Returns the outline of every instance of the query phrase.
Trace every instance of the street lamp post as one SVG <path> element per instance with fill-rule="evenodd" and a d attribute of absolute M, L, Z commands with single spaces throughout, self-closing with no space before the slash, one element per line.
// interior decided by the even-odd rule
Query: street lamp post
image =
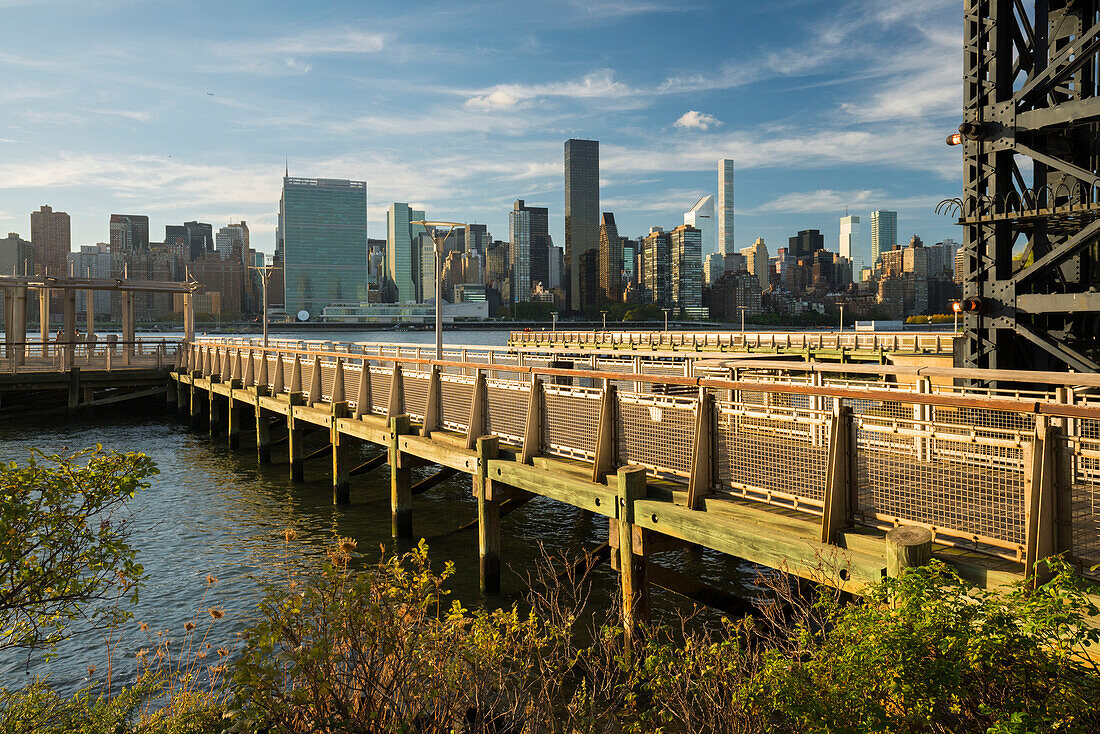
<path fill-rule="evenodd" d="M 556 311 L 552 313 L 552 333 L 556 333 L 556 324 L 558 315 Z"/>
<path fill-rule="evenodd" d="M 451 235 L 456 227 L 466 227 L 465 223 L 419 220 L 410 222 L 410 225 L 419 225 L 424 227 L 429 233 L 433 240 L 435 259 L 435 325 L 436 347 L 436 361 L 442 361 L 442 291 L 441 282 L 442 260 L 442 250 L 443 244 Z M 438 238 L 434 231 L 429 231 L 428 227 L 435 228 L 449 227 L 442 239 Z"/>
<path fill-rule="evenodd" d="M 841 336 L 843 334 L 844 322 L 844 304 L 838 304 L 839 306 L 840 321 L 839 326 L 839 332 Z"/>
<path fill-rule="evenodd" d="M 741 314 L 741 331 L 742 339 L 744 342 L 745 332 L 745 324 L 746 306 L 739 306 Z"/>
<path fill-rule="evenodd" d="M 603 323 L 602 328 L 605 332 L 607 328 L 606 321 L 608 311 L 604 310 L 600 312 L 602 313 Z"/>
<path fill-rule="evenodd" d="M 260 274 L 262 287 L 263 311 L 263 348 L 268 348 L 268 282 L 270 274 L 276 270 L 281 269 L 273 264 L 260 266 L 250 266 L 250 269 L 256 270 Z"/>
<path fill-rule="evenodd" d="M 664 313 L 664 331 L 668 333 L 668 316 L 670 309 L 668 308 L 661 308 Z"/>

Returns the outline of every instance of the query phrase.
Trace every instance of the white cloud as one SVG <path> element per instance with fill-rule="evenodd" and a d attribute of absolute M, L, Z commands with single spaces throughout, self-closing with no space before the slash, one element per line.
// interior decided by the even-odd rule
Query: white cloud
<path fill-rule="evenodd" d="M 641 93 L 614 78 L 614 72 L 609 69 L 601 69 L 576 80 L 529 85 L 521 84 L 502 84 L 468 93 L 467 106 L 484 109 L 496 109 L 515 106 L 520 103 L 545 98 L 599 99 L 618 98 L 635 95 Z"/>
<path fill-rule="evenodd" d="M 142 111 L 118 109 L 116 110 L 108 109 L 88 110 L 96 114 L 121 117 L 139 122 L 150 122 L 152 119 L 152 113 L 147 111 Z"/>
<path fill-rule="evenodd" d="M 755 208 L 752 212 L 746 211 L 741 213 L 764 213 L 768 212 L 791 213 L 832 213 L 837 215 L 847 207 L 855 211 L 873 209 L 879 206 L 888 206 L 892 209 L 926 209 L 930 212 L 938 199 L 924 196 L 899 198 L 877 189 L 844 190 L 820 189 L 815 191 L 793 192 L 782 195 Z"/>
<path fill-rule="evenodd" d="M 466 101 L 466 105 L 474 108 L 483 109 L 501 109 L 514 107 L 519 101 L 517 97 L 505 88 L 498 88 L 487 94 L 472 97 Z"/>
<path fill-rule="evenodd" d="M 331 55 L 351 55 L 374 54 L 386 47 L 387 39 L 384 34 L 344 28 L 312 28 L 296 34 L 255 40 L 219 41 L 211 44 L 211 55 L 215 62 L 210 70 L 231 73 L 249 72 L 271 74 L 304 74 L 309 72 L 313 65 L 307 59 Z"/>
<path fill-rule="evenodd" d="M 712 115 L 694 110 L 690 110 L 685 113 L 672 124 L 676 127 L 683 129 L 689 129 L 706 130 L 710 128 L 722 125 L 722 122 Z"/>

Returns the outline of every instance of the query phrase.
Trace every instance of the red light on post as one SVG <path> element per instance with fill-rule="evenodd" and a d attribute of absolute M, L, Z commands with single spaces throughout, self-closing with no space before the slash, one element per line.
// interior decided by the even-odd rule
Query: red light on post
<path fill-rule="evenodd" d="M 957 146 L 962 144 L 963 140 L 963 135 L 960 133 L 957 133 L 947 136 L 946 141 L 947 146 Z"/>
<path fill-rule="evenodd" d="M 954 301 L 956 302 L 952 302 L 952 308 L 953 312 L 957 313 L 961 313 L 963 310 L 962 304 L 958 301 Z"/>

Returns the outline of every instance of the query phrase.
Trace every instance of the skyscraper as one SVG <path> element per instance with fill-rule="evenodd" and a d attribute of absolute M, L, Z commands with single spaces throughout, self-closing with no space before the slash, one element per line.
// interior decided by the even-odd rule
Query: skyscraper
<path fill-rule="evenodd" d="M 514 210 L 521 210 L 529 213 L 529 272 L 530 284 L 540 283 L 549 288 L 549 257 L 550 237 L 548 231 L 548 209 L 544 207 L 527 206 L 522 198 L 514 201 Z"/>
<path fill-rule="evenodd" d="M 891 250 L 897 243 L 897 211 L 876 210 L 871 213 L 871 265 L 873 269 L 878 262 L 882 253 Z"/>
<path fill-rule="evenodd" d="M 149 250 L 149 220 L 147 215 L 131 215 L 111 214 L 109 223 L 111 251 L 115 253 L 126 253 Z"/>
<path fill-rule="evenodd" d="M 753 275 L 757 277 L 762 292 L 770 287 L 769 267 L 770 259 L 768 250 L 763 238 L 757 238 L 753 245 L 741 249 L 740 253 L 746 258 L 746 268 Z"/>
<path fill-rule="evenodd" d="M 670 305 L 670 233 L 664 231 L 659 227 L 652 227 L 644 240 L 642 263 L 642 275 L 643 297 L 645 301 L 663 307 Z"/>
<path fill-rule="evenodd" d="M 35 255 L 35 267 L 39 274 L 63 276 L 68 274 L 68 255 L 71 249 L 70 216 L 64 212 L 54 212 L 50 206 L 42 205 L 38 211 L 31 213 L 31 239 Z"/>
<path fill-rule="evenodd" d="M 701 231 L 687 224 L 676 227 L 669 233 L 670 257 L 670 306 L 681 315 L 694 317 L 703 315 L 702 290 Z"/>
<path fill-rule="evenodd" d="M 847 215 L 840 220 L 839 254 L 851 261 L 851 267 L 854 279 L 859 281 L 859 273 L 862 269 L 863 263 L 863 258 L 860 225 L 860 217 L 852 215 Z"/>
<path fill-rule="evenodd" d="M 246 222 L 242 221 L 239 223 L 229 224 L 219 229 L 215 239 L 215 247 L 222 259 L 229 259 L 238 248 L 242 262 L 246 260 L 249 247 L 249 232 Z"/>
<path fill-rule="evenodd" d="M 531 292 L 531 212 L 523 207 L 523 200 L 517 200 L 509 214 L 510 270 L 510 288 L 513 302 L 525 302 L 530 300 Z"/>
<path fill-rule="evenodd" d="M 215 251 L 215 243 L 212 224 L 192 221 L 183 224 L 189 245 L 189 257 L 192 261 L 200 258 L 207 252 Z"/>
<path fill-rule="evenodd" d="M 814 252 L 824 249 L 824 238 L 820 231 L 815 229 L 799 231 L 796 236 L 789 238 L 789 245 L 788 252 L 791 257 L 796 258 L 808 256 L 812 256 Z"/>
<path fill-rule="evenodd" d="M 589 304 L 587 300 L 594 292 L 598 292 L 598 272 L 581 272 L 586 264 L 589 270 L 598 269 L 599 224 L 599 141 L 571 139 L 565 142 L 564 153 L 565 175 L 565 271 L 564 276 L 567 310 L 580 311 Z M 586 285 L 588 293 L 582 294 L 582 279 Z"/>
<path fill-rule="evenodd" d="M 314 319 L 329 304 L 367 299 L 367 199 L 365 182 L 333 179 L 313 179 L 284 177 L 280 207 L 281 232 L 283 243 L 284 292 L 286 312 L 293 315 L 304 309 Z"/>
<path fill-rule="evenodd" d="M 425 231 L 423 227 L 409 225 L 410 221 L 425 221 L 425 213 L 421 210 L 412 210 L 407 203 L 394 202 L 387 211 L 386 266 L 387 275 L 396 286 L 398 294 L 398 303 L 418 301 L 418 283 L 420 276 L 419 234 Z"/>
<path fill-rule="evenodd" d="M 622 238 L 619 236 L 613 212 L 604 212 L 602 216 L 599 237 L 599 271 L 601 295 L 604 300 L 612 302 L 622 301 L 622 283 L 623 257 Z"/>
<path fill-rule="evenodd" d="M 704 260 L 712 253 L 718 252 L 716 238 L 716 230 L 714 218 L 714 198 L 712 194 L 703 197 L 689 210 L 684 215 L 684 224 L 690 225 L 700 230 L 702 237 L 702 251 Z"/>
<path fill-rule="evenodd" d="M 718 250 L 725 255 L 737 253 L 736 242 L 734 232 L 734 159 L 721 159 L 719 163 L 718 180 L 718 203 L 717 219 L 718 229 Z"/>

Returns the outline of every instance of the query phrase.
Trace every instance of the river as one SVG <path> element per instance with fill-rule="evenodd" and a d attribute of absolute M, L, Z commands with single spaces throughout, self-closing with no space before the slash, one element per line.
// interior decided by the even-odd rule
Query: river
<path fill-rule="evenodd" d="M 48 453 L 63 453 L 100 444 L 107 450 L 146 452 L 161 471 L 129 507 L 135 521 L 133 541 L 148 577 L 132 622 L 126 625 L 116 661 L 124 679 L 133 668 L 133 652 L 146 645 L 137 623 L 182 638 L 185 623 L 199 613 L 204 621 L 208 607 L 224 608 L 227 616 L 213 627 L 211 643 L 232 645 L 237 632 L 245 627 L 265 584 L 285 577 L 287 566 L 314 567 L 337 536 L 356 538 L 364 565 L 379 559 L 381 546 L 391 550 L 388 467 L 352 479 L 351 505 L 333 506 L 329 464 L 321 459 L 306 464 L 304 483 L 291 483 L 284 446 L 274 449 L 272 465 L 258 466 L 251 434 L 243 434 L 240 450 L 229 450 L 223 436 L 212 442 L 204 432 L 191 432 L 173 409 L 27 421 L 0 425 L 0 460 L 24 464 L 32 448 Z M 607 521 L 544 498 L 537 498 L 502 520 L 502 594 L 486 600 L 478 590 L 477 531 L 452 532 L 477 517 L 468 476 L 460 475 L 413 499 L 414 536 L 428 538 L 434 566 L 452 559 L 457 571 L 450 588 L 467 606 L 509 604 L 520 600 L 526 576 L 541 547 L 574 556 L 607 540 Z M 89 682 L 88 666 L 95 666 L 97 680 L 106 668 L 106 651 L 101 637 L 78 626 L 51 661 L 20 651 L 0 651 L 0 687 L 14 688 L 44 674 L 60 690 L 71 690 Z M 751 588 L 752 570 L 714 552 L 673 551 L 661 555 L 662 564 L 734 590 Z M 272 332 L 272 337 L 379 342 L 432 343 L 432 332 L 343 332 L 289 335 Z M 501 345 L 507 341 L 503 331 L 446 332 L 446 344 Z M 679 597 L 653 589 L 654 618 L 669 620 L 690 606 Z M 597 570 L 593 603 L 609 604 L 616 592 L 616 576 L 607 563 Z M 298 536 L 288 551 L 282 538 L 285 528 L 293 528 Z M 207 589 L 208 574 L 218 579 Z M 431 469 L 415 470 L 425 477 Z M 364 457 L 376 450 L 364 447 Z"/>

